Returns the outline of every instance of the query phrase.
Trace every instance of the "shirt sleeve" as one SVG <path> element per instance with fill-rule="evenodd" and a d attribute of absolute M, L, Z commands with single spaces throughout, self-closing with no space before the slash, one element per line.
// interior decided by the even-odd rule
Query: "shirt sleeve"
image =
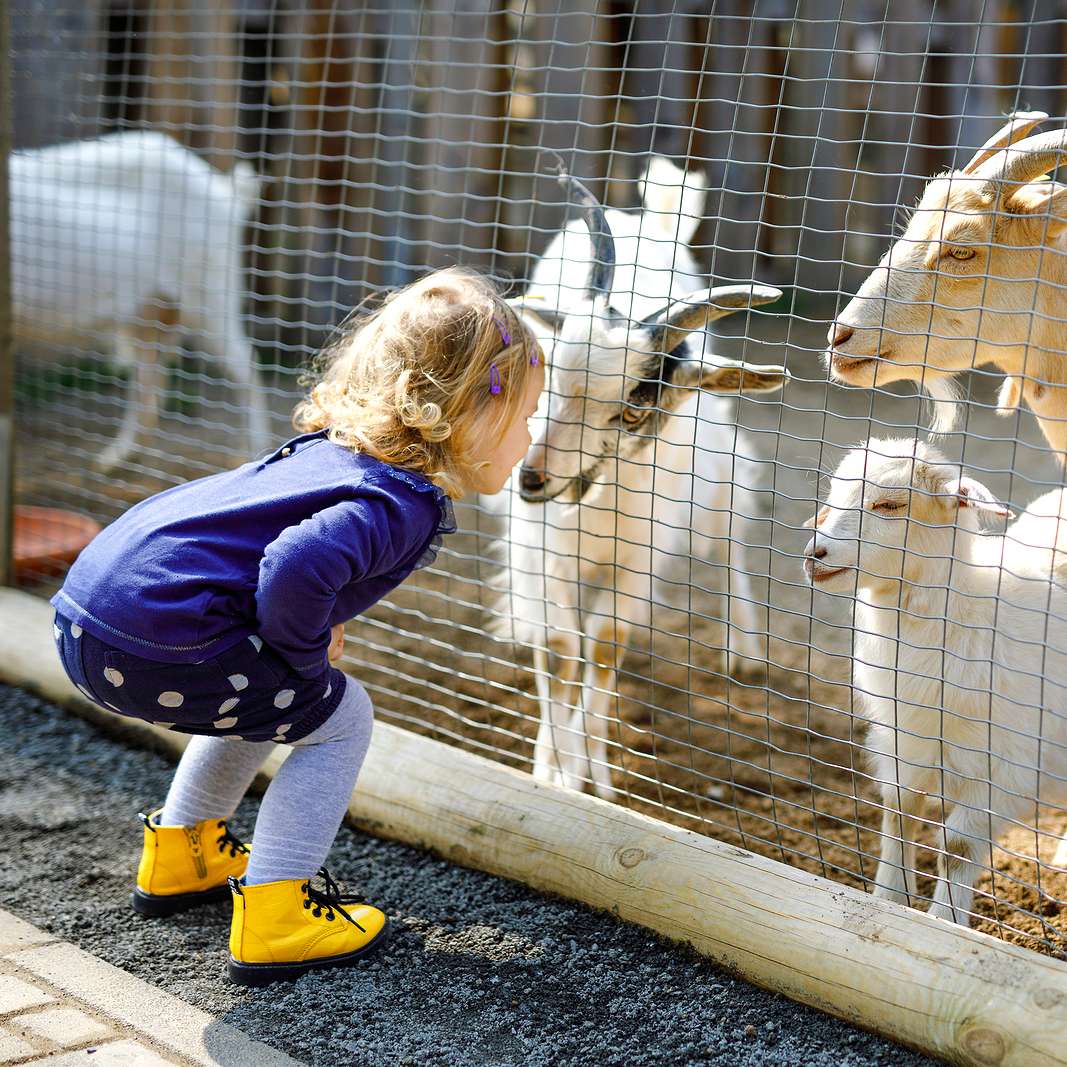
<path fill-rule="evenodd" d="M 385 574 L 397 567 L 412 552 L 412 526 L 420 526 L 404 516 L 395 501 L 371 498 L 339 502 L 282 531 L 265 549 L 260 564 L 255 599 L 260 636 L 299 672 L 313 676 L 328 668 L 329 620 L 338 592 L 351 583 Z"/>

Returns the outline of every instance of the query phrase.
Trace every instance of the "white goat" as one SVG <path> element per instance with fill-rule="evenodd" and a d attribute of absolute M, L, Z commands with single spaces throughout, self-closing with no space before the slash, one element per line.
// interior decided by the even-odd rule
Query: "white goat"
<path fill-rule="evenodd" d="M 251 451 L 266 447 L 267 421 L 263 397 L 257 386 L 253 350 L 242 325 L 241 231 L 258 194 L 258 181 L 246 164 L 225 176 L 162 132 L 130 131 L 10 156 L 11 246 L 16 336 L 23 341 L 43 341 L 51 345 L 83 345 L 102 334 L 108 338 L 120 365 L 130 373 L 132 381 L 118 437 L 96 460 L 105 470 L 123 461 L 155 428 L 165 378 L 159 342 L 163 328 L 179 325 L 200 339 L 207 354 L 224 363 L 226 377 L 241 390 Z"/>
<path fill-rule="evenodd" d="M 872 387 L 912 379 L 939 401 L 936 429 L 949 430 L 956 420 L 954 377 L 973 367 L 992 363 L 1007 374 L 1000 396 L 999 411 L 1009 413 L 1024 399 L 1036 414 L 1047 442 L 1067 460 L 1067 361 L 1063 337 L 1067 303 L 1067 186 L 1039 178 L 1067 159 L 1067 130 L 1021 139 L 1048 115 L 1018 112 L 963 168 L 930 181 L 907 227 L 828 331 L 830 375 L 844 384 Z"/>
<path fill-rule="evenodd" d="M 928 799 L 937 801 L 932 819 L 942 825 L 939 873 L 930 914 L 969 924 L 975 878 L 992 864 L 991 848 L 1007 824 L 1034 825 L 1039 804 L 1067 804 L 1067 515 L 1063 489 L 1044 495 L 1002 535 L 981 533 L 979 512 L 1010 515 L 985 487 L 960 472 L 927 443 L 913 440 L 873 440 L 846 455 L 834 476 L 826 504 L 814 519 L 815 535 L 806 550 L 805 569 L 814 586 L 855 593 L 853 680 L 860 713 L 870 722 L 867 743 L 882 792 L 883 826 L 875 896 L 904 902 L 915 897 L 915 836 Z"/>
<path fill-rule="evenodd" d="M 568 266 L 563 274 L 588 277 L 584 294 L 564 311 L 547 309 L 559 330 L 551 339 L 540 325 L 549 352 L 549 381 L 534 442 L 514 481 L 507 539 L 510 610 L 516 637 L 534 647 L 541 721 L 534 752 L 534 776 L 578 789 L 590 780 L 599 796 L 613 797 L 606 742 L 616 700 L 617 675 L 632 627 L 648 625 L 654 599 L 663 598 L 673 578 L 676 600 L 715 581 L 709 573 L 726 568 L 737 531 L 731 528 L 734 511 L 753 516 L 748 487 L 756 483 L 730 403 L 700 390 L 737 395 L 739 391 L 780 389 L 786 375 L 784 367 L 754 367 L 718 358 L 694 362 L 688 338 L 710 321 L 740 308 L 776 300 L 780 291 L 760 286 L 704 290 L 672 303 L 671 292 L 662 288 L 655 312 L 636 322 L 617 309 L 611 217 L 579 183 L 562 176 L 582 204 L 591 242 L 588 260 Z M 729 570 L 732 665 L 747 657 L 765 667 L 761 616 L 743 568 Z M 546 318 L 546 303 L 530 294 L 515 303 Z M 669 284 L 671 274 L 656 279 L 661 286 Z"/>

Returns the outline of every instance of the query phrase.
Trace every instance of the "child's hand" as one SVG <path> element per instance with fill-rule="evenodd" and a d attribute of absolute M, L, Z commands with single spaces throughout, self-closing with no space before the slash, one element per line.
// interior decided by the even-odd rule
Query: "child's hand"
<path fill-rule="evenodd" d="M 344 651 L 344 624 L 335 624 L 331 629 L 331 638 L 328 650 L 328 659 L 330 663 L 336 662 L 342 658 Z"/>

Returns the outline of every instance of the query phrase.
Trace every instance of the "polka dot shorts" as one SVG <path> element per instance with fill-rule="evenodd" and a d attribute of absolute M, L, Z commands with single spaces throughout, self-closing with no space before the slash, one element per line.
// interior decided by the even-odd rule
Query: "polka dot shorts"
<path fill-rule="evenodd" d="M 237 738 L 249 741 L 291 742 L 299 740 L 323 724 L 337 707 L 344 692 L 345 675 L 334 667 L 313 678 L 301 676 L 255 634 L 216 657 L 192 665 L 155 662 L 110 646 L 58 614 L 53 632 L 61 660 L 70 679 L 92 701 L 112 711 L 184 733 Z"/>

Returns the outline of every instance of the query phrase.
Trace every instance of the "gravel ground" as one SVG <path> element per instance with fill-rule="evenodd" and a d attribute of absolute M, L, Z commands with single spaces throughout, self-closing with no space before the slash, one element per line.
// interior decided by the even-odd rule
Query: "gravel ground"
<path fill-rule="evenodd" d="M 0 899 L 16 913 L 313 1065 L 449 1065 L 727 1064 L 886 1065 L 913 1067 L 933 1061 L 738 980 L 690 952 L 585 907 L 531 892 L 519 884 L 453 866 L 428 853 L 342 829 L 329 861 L 335 874 L 393 916 L 395 936 L 375 961 L 354 970 L 307 976 L 295 984 L 252 992 L 236 989 L 223 979 L 229 906 L 219 905 L 153 924 L 134 917 L 125 901 L 140 842 L 134 812 L 162 798 L 172 770 L 168 759 L 124 746 L 52 705 L 20 690 L 0 685 Z M 237 832 L 249 833 L 258 802 L 250 797 L 234 819 Z"/>

